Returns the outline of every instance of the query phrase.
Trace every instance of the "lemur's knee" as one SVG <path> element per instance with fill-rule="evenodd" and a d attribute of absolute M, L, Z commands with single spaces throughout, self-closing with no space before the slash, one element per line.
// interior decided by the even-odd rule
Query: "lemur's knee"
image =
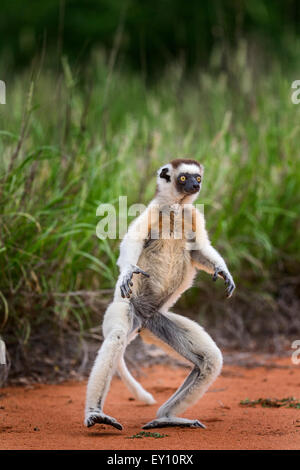
<path fill-rule="evenodd" d="M 222 354 L 220 350 L 217 346 L 215 346 L 213 354 L 212 353 L 213 372 L 216 376 L 220 374 L 222 368 L 223 362 L 223 358 Z"/>
<path fill-rule="evenodd" d="M 120 345 L 120 346 L 124 344 L 126 341 L 127 335 L 126 331 L 125 331 L 121 328 L 116 327 L 110 331 L 106 338 L 106 340 L 110 340 L 109 341 L 117 346 Z"/>
<path fill-rule="evenodd" d="M 118 339 L 118 335 L 122 337 L 127 335 L 131 327 L 132 321 L 130 314 L 130 305 L 126 302 L 112 302 L 108 307 L 105 313 L 102 327 L 103 331 L 104 338 L 105 338 L 112 334 Z"/>
<path fill-rule="evenodd" d="M 204 353 L 203 351 L 197 355 L 198 360 L 197 360 L 196 364 L 199 368 L 202 374 L 206 376 L 206 377 L 210 376 L 212 379 L 217 377 L 220 373 L 222 368 L 223 362 L 223 358 L 222 354 L 220 350 L 215 343 L 212 343 L 209 348 Z"/>

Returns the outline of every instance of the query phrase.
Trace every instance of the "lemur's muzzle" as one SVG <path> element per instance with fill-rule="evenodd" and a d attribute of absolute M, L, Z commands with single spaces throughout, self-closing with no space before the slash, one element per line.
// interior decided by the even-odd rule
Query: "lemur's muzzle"
<path fill-rule="evenodd" d="M 200 188 L 200 184 L 195 177 L 191 177 L 189 178 L 188 178 L 184 186 L 184 191 L 188 193 L 196 193 Z"/>

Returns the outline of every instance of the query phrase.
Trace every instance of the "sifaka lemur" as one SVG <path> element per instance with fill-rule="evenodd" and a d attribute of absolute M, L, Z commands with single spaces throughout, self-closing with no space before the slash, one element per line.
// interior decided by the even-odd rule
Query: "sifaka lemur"
<path fill-rule="evenodd" d="M 107 415 L 103 411 L 104 402 L 109 389 L 112 377 L 116 369 L 133 395 L 138 399 L 148 404 L 155 404 L 153 396 L 142 387 L 129 372 L 124 361 L 124 353 L 127 346 L 139 333 L 146 342 L 152 342 L 174 351 L 192 363 L 193 369 L 177 391 L 160 407 L 154 420 L 144 425 L 144 429 L 169 426 L 205 427 L 200 421 L 183 418 L 178 416 L 201 397 L 220 373 L 222 366 L 222 353 L 207 332 L 194 321 L 169 311 L 184 291 L 191 286 L 197 270 L 203 270 L 211 274 L 214 281 L 219 277 L 224 278 L 227 296 L 231 296 L 235 286 L 233 279 L 222 257 L 211 245 L 205 227 L 205 220 L 202 212 L 197 210 L 193 204 L 199 193 L 203 176 L 203 166 L 193 159 L 176 159 L 159 169 L 157 175 L 157 187 L 155 196 L 148 206 L 131 224 L 120 245 L 120 253 L 117 263 L 120 269 L 120 273 L 116 286 L 113 300 L 106 310 L 103 322 L 103 331 L 104 341 L 98 353 L 88 381 L 85 416 L 85 426 L 90 427 L 97 423 L 103 423 L 121 430 L 122 426 L 116 419 Z"/>

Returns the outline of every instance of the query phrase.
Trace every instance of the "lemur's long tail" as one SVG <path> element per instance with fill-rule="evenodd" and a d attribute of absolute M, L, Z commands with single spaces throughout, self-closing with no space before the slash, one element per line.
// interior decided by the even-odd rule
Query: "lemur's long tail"
<path fill-rule="evenodd" d="M 155 404 L 156 402 L 152 395 L 143 388 L 135 379 L 131 374 L 128 369 L 124 360 L 123 354 L 119 360 L 118 367 L 118 371 L 122 379 L 135 398 L 148 404 Z"/>

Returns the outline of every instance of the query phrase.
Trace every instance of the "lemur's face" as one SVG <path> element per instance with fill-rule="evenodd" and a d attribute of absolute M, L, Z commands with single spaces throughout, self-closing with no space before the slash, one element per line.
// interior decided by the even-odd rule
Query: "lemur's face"
<path fill-rule="evenodd" d="M 180 172 L 176 179 L 176 188 L 179 193 L 190 194 L 194 194 L 200 191 L 201 183 L 201 176 L 199 172 L 194 173 L 184 172 Z"/>
<path fill-rule="evenodd" d="M 179 197 L 181 199 L 190 196 L 195 199 L 201 188 L 201 183 L 204 170 L 202 165 L 197 161 L 189 159 L 176 159 L 167 164 L 158 171 L 157 190 L 159 194 L 168 197 L 172 196 L 175 200 Z"/>

